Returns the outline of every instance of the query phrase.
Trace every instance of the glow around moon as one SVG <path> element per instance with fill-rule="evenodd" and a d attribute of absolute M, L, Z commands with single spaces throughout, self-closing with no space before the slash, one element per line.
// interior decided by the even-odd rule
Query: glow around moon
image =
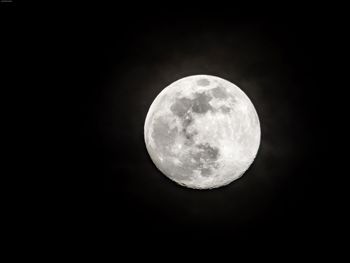
<path fill-rule="evenodd" d="M 199 189 L 217 188 L 226 185 L 242 176 L 254 160 L 260 144 L 260 126 L 258 116 L 252 103 L 243 91 L 232 83 L 221 78 L 207 75 L 196 75 L 183 78 L 173 83 L 160 92 L 153 102 L 149 110 L 145 121 L 144 130 L 145 143 L 149 154 L 156 167 L 169 178 L 181 185 L 192 188 Z"/>

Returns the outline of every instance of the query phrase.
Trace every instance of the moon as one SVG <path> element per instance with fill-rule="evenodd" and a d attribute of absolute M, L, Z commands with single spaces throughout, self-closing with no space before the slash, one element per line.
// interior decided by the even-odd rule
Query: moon
<path fill-rule="evenodd" d="M 244 92 L 234 84 L 224 79 L 215 76 L 205 75 L 194 75 L 177 80 L 162 90 L 152 103 L 146 117 L 144 127 L 144 137 L 147 150 L 152 160 L 158 169 L 170 179 L 183 186 L 195 189 L 210 189 L 224 186 L 241 177 L 253 162 L 259 149 L 261 132 L 259 119 L 253 104 Z"/>

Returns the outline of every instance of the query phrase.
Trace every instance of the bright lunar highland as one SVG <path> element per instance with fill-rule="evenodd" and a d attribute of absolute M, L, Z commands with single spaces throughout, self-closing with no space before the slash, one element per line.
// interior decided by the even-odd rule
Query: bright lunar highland
<path fill-rule="evenodd" d="M 255 159 L 260 143 L 260 125 L 257 113 L 252 103 L 245 93 L 231 82 L 218 77 L 206 75 L 194 75 L 177 80 L 161 91 L 151 105 L 146 118 L 144 128 L 144 135 L 146 147 L 151 158 L 157 168 L 169 178 L 179 184 L 190 188 L 201 189 L 207 189 L 220 187 L 226 185 L 242 176 Z"/>

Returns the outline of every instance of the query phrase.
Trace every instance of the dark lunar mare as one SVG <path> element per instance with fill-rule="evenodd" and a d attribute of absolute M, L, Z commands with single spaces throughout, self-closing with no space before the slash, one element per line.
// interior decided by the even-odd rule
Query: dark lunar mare
<path fill-rule="evenodd" d="M 203 176 L 207 176 L 212 174 L 212 168 L 208 168 L 204 167 L 204 163 L 212 167 L 216 167 L 218 166 L 216 162 L 219 156 L 219 148 L 218 148 L 207 143 L 204 144 L 200 144 L 196 145 L 196 147 L 199 151 L 193 155 L 194 160 L 195 160 L 199 167 Z"/>
<path fill-rule="evenodd" d="M 210 81 L 208 79 L 204 78 L 201 79 L 200 78 L 197 82 L 197 85 L 202 86 L 206 86 L 210 85 Z"/>
<path fill-rule="evenodd" d="M 193 112 L 203 114 L 210 110 L 213 111 L 215 111 L 209 103 L 209 102 L 212 98 L 211 96 L 204 93 L 195 93 L 195 99 L 192 100 L 192 110 Z"/>
<path fill-rule="evenodd" d="M 178 134 L 178 130 L 176 127 L 172 129 L 171 130 L 167 122 L 162 117 L 158 117 L 160 118 L 155 119 L 153 126 L 153 131 L 152 136 L 155 143 L 157 147 L 157 149 L 161 150 L 162 153 L 171 154 L 170 150 L 169 152 L 169 147 L 174 143 L 177 132 Z"/>
<path fill-rule="evenodd" d="M 209 110 L 214 110 L 208 102 L 213 98 L 203 93 L 195 93 L 195 99 L 181 98 L 177 98 L 173 104 L 171 105 L 170 110 L 177 116 L 181 119 L 183 128 L 181 132 L 186 139 L 185 145 L 193 145 L 193 138 L 197 133 L 196 131 L 190 132 L 186 129 L 193 123 L 193 119 L 192 112 L 201 113 L 205 113 Z"/>
<path fill-rule="evenodd" d="M 170 108 L 173 113 L 181 119 L 183 128 L 181 134 L 186 138 L 185 145 L 189 146 L 193 145 L 193 137 L 198 133 L 197 131 L 191 132 L 188 131 L 188 127 L 194 122 L 193 113 L 204 114 L 209 111 L 215 112 L 215 109 L 208 103 L 212 98 L 211 94 L 204 93 L 194 93 L 194 99 L 182 98 L 177 98 Z M 201 175 L 207 176 L 212 174 L 212 169 L 204 166 L 205 163 L 211 166 L 215 167 L 215 162 L 218 158 L 219 153 L 219 149 L 217 147 L 213 147 L 208 144 L 199 144 L 194 146 L 198 151 L 192 153 L 191 156 L 195 162 L 193 163 L 187 157 L 185 160 L 181 160 L 186 168 L 193 170 L 193 169 L 197 169 L 201 170 Z M 220 94 L 223 98 L 223 91 L 218 91 L 214 94 Z M 209 84 L 204 81 L 204 78 L 201 82 L 202 85 Z"/>
<path fill-rule="evenodd" d="M 192 100 L 187 98 L 177 98 L 174 104 L 171 105 L 170 110 L 176 115 L 181 118 L 182 117 L 183 117 L 188 110 L 192 107 Z"/>
<path fill-rule="evenodd" d="M 218 87 L 211 89 L 211 91 L 214 97 L 217 98 L 224 99 L 228 97 L 229 96 L 226 91 L 224 87 L 220 86 L 216 86 Z"/>

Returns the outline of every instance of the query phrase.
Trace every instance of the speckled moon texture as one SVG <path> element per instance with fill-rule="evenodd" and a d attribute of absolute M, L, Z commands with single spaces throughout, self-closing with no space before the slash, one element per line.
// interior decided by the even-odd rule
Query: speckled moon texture
<path fill-rule="evenodd" d="M 169 178 L 179 184 L 193 189 L 208 189 L 220 187 L 228 184 L 242 176 L 255 159 L 260 143 L 260 125 L 257 113 L 252 103 L 245 93 L 232 83 L 219 77 L 204 75 L 195 75 L 186 77 L 174 82 L 160 92 L 151 105 L 145 120 L 144 131 L 145 143 L 149 154 L 156 167 Z"/>

